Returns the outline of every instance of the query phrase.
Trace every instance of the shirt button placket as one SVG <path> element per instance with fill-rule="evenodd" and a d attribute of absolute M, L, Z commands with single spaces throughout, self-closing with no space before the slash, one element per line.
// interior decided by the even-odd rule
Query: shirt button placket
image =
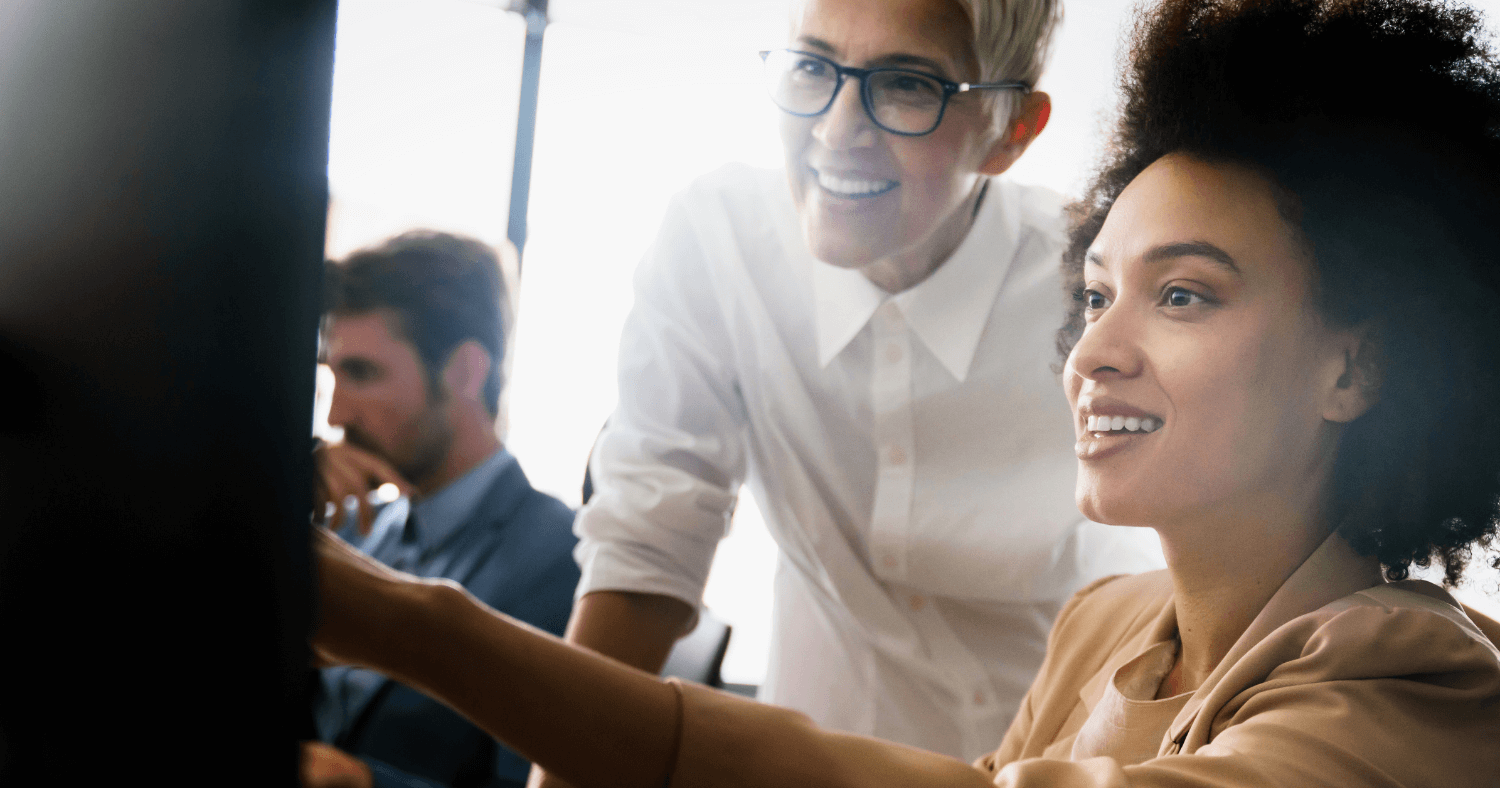
<path fill-rule="evenodd" d="M 888 580 L 903 581 L 907 575 L 907 543 L 914 476 L 911 400 L 912 384 L 912 357 L 910 332 L 899 308 L 894 302 L 888 301 L 877 310 L 872 322 L 875 353 L 871 388 L 874 428 L 872 438 L 876 449 L 877 471 L 871 530 L 871 550 L 877 557 L 877 571 Z"/>

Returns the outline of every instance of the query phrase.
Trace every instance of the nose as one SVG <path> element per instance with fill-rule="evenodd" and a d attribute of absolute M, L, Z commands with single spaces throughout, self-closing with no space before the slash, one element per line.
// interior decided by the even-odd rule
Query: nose
<path fill-rule="evenodd" d="M 831 106 L 819 117 L 813 131 L 814 138 L 831 150 L 847 150 L 855 148 L 874 146 L 878 129 L 865 112 L 861 97 L 862 84 L 858 78 L 846 77 Z"/>
<path fill-rule="evenodd" d="M 347 387 L 338 385 L 336 377 L 329 402 L 329 411 L 327 419 L 330 426 L 337 427 L 344 427 L 353 418 L 353 409 Z"/>
<path fill-rule="evenodd" d="M 1113 379 L 1129 379 L 1141 374 L 1144 362 L 1141 346 L 1142 321 L 1128 310 L 1116 305 L 1106 310 L 1094 321 L 1086 325 L 1082 334 L 1070 353 L 1065 366 L 1065 374 L 1096 382 L 1106 382 Z"/>

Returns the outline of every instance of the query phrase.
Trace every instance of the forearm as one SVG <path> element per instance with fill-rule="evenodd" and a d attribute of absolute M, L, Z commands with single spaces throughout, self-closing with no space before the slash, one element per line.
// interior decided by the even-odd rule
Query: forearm
<path fill-rule="evenodd" d="M 393 630 L 405 633 L 399 641 L 387 641 L 373 667 L 441 699 L 518 752 L 581 788 L 588 786 L 661 786 L 670 766 L 677 729 L 677 701 L 674 689 L 647 674 L 566 644 L 556 638 L 495 613 L 452 585 L 424 585 L 406 590 L 389 609 Z"/>
<path fill-rule="evenodd" d="M 652 674 L 659 673 L 675 641 L 684 633 L 693 611 L 686 603 L 668 596 L 616 591 L 598 591 L 587 594 L 577 601 L 565 635 L 568 641 Z M 573 788 L 547 769 L 544 762 L 540 765 L 546 774 L 534 774 L 531 784 L 534 788 Z"/>
<path fill-rule="evenodd" d="M 956 788 L 985 786 L 983 775 L 950 758 L 880 741 L 818 730 L 804 715 L 695 686 L 684 686 L 685 701 L 679 709 L 677 690 L 653 676 L 575 646 L 494 612 L 453 584 L 417 581 L 364 563 L 368 572 L 344 575 L 344 586 L 359 596 L 330 592 L 341 584 L 324 574 L 325 616 L 318 643 L 336 655 L 376 669 L 444 701 L 506 744 L 578 788 L 595 786 L 657 788 L 670 780 L 674 788 L 736 786 L 924 786 Z M 347 568 L 356 557 L 344 553 Z"/>
<path fill-rule="evenodd" d="M 697 685 L 685 684 L 682 741 L 670 788 L 989 788 L 989 778 L 969 765 L 944 755 L 867 737 L 822 730 L 803 714 L 779 707 L 754 702 Z"/>
<path fill-rule="evenodd" d="M 584 595 L 576 604 L 566 635 L 568 641 L 655 675 L 660 671 L 677 639 L 686 634 L 686 627 L 693 615 L 692 607 L 680 600 L 662 595 L 612 591 L 598 591 Z"/>

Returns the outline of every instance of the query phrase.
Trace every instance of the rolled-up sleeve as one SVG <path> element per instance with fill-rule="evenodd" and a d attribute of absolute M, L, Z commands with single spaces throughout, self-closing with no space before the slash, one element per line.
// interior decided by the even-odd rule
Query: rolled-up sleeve
<path fill-rule="evenodd" d="M 582 571 L 578 596 L 601 589 L 663 594 L 698 606 L 718 541 L 723 537 L 745 472 L 745 409 L 736 378 L 733 346 L 724 319 L 733 308 L 723 276 L 715 276 L 715 266 L 735 254 L 728 239 L 707 238 L 691 219 L 691 191 L 673 200 L 657 238 L 636 272 L 634 304 L 621 335 L 618 406 L 596 444 L 590 466 L 595 495 L 579 513 L 574 527 L 580 541 L 575 553 Z"/>

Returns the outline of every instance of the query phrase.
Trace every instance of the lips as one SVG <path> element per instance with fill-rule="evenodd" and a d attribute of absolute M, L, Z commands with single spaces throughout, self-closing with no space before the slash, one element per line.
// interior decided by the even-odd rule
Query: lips
<path fill-rule="evenodd" d="M 839 175 L 816 169 L 811 170 L 820 188 L 833 196 L 848 199 L 864 199 L 880 196 L 893 190 L 899 186 L 898 181 L 854 173 Z"/>
<path fill-rule="evenodd" d="M 1079 402 L 1079 414 L 1084 420 L 1082 433 L 1075 446 L 1075 453 L 1080 460 L 1099 459 L 1135 444 L 1165 426 L 1165 420 L 1159 416 L 1123 403 L 1096 400 L 1091 402 Z"/>

